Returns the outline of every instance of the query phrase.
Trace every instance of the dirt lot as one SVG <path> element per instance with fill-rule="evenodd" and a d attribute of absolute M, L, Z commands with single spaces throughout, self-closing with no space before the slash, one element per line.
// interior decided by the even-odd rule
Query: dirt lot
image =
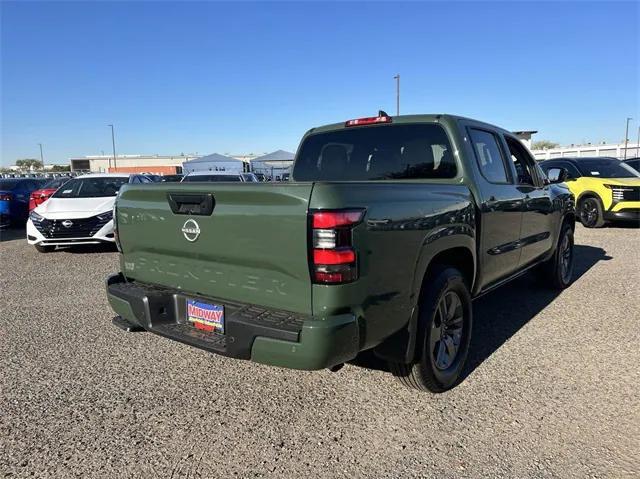
<path fill-rule="evenodd" d="M 403 389 L 377 362 L 365 359 L 336 373 L 288 371 L 216 356 L 146 333 L 125 333 L 113 327 L 103 285 L 106 274 L 117 270 L 117 253 L 95 249 L 38 254 L 17 231 L 0 232 L 0 471 L 4 477 L 297 477 L 492 477 L 533 478 L 638 477 L 640 473 L 640 406 L 638 396 L 640 380 L 640 230 L 612 227 L 594 231 L 577 227 L 576 282 L 560 296 L 541 287 L 533 277 L 526 277 L 475 302 L 475 338 L 467 378 L 455 390 L 435 397 Z"/>

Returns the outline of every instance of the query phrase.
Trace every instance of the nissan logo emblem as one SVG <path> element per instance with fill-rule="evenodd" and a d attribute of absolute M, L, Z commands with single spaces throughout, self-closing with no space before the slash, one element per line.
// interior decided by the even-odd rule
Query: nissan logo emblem
<path fill-rule="evenodd" d="M 192 219 L 188 219 L 184 224 L 181 230 L 185 238 L 188 242 L 193 242 L 197 240 L 200 234 L 200 229 L 198 223 Z"/>
<path fill-rule="evenodd" d="M 61 223 L 64 227 L 69 228 L 73 225 L 73 222 L 69 220 L 65 220 Z"/>

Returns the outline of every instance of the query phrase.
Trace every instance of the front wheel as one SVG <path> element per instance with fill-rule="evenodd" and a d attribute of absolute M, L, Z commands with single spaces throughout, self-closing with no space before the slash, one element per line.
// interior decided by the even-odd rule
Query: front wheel
<path fill-rule="evenodd" d="M 581 223 L 588 228 L 600 228 L 605 224 L 602 205 L 598 198 L 592 197 L 588 197 L 581 200 L 579 208 L 579 215 Z"/>
<path fill-rule="evenodd" d="M 38 245 L 34 245 L 36 250 L 40 253 L 48 253 L 53 251 L 54 249 L 55 251 L 55 246 Z"/>
<path fill-rule="evenodd" d="M 443 392 L 455 386 L 460 380 L 470 345 L 472 322 L 472 309 L 470 293 L 462 275 L 456 268 L 445 267 L 438 270 L 428 278 L 426 289 L 422 292 L 419 307 L 419 333 L 416 346 L 419 353 L 419 359 L 409 364 L 389 362 L 390 371 L 406 386 L 415 389 L 437 393 Z"/>

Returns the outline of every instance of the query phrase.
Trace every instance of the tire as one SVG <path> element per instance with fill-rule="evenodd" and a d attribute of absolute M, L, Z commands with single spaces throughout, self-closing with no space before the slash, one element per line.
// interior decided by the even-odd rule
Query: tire
<path fill-rule="evenodd" d="M 408 364 L 389 362 L 389 367 L 394 376 L 405 386 L 414 389 L 436 393 L 441 393 L 454 387 L 460 380 L 469 350 L 472 327 L 472 309 L 471 296 L 463 276 L 457 269 L 450 267 L 442 267 L 430 274 L 423 289 L 419 305 L 419 331 L 416 339 L 417 359 L 412 363 Z M 442 323 L 443 316 L 447 319 Z"/>
<path fill-rule="evenodd" d="M 562 290 L 568 287 L 572 282 L 573 277 L 574 255 L 574 232 L 570 224 L 564 222 L 553 256 L 543 264 L 540 270 L 540 277 L 546 285 L 549 285 L 558 290 Z"/>
<path fill-rule="evenodd" d="M 55 246 L 48 246 L 38 245 L 34 245 L 35 249 L 40 253 L 47 253 L 51 252 L 55 250 Z"/>
<path fill-rule="evenodd" d="M 580 221 L 586 228 L 599 228 L 605 225 L 603 211 L 603 206 L 598 197 L 590 196 L 580 200 L 578 211 L 579 215 Z"/>

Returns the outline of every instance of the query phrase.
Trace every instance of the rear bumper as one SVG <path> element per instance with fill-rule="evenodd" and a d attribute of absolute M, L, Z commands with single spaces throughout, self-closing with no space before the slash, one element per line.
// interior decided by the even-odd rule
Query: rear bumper
<path fill-rule="evenodd" d="M 261 363 L 294 369 L 315 370 L 330 367 L 353 359 L 359 351 L 359 331 L 356 317 L 351 314 L 336 315 L 321 319 L 284 311 L 266 309 L 252 305 L 221 300 L 212 298 L 207 301 L 225 305 L 225 335 L 202 331 L 192 327 L 186 320 L 185 305 L 187 297 L 194 298 L 179 291 L 126 281 L 122 274 L 118 273 L 107 278 L 107 292 L 109 303 L 115 312 L 130 323 L 138 325 L 146 330 L 207 351 L 239 359 L 251 360 Z"/>

